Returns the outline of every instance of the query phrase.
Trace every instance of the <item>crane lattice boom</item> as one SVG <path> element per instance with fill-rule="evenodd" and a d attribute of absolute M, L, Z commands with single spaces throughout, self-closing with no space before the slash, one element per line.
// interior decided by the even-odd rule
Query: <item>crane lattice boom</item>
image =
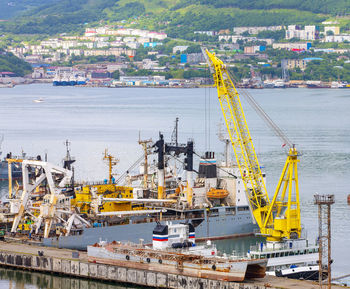
<path fill-rule="evenodd" d="M 289 153 L 274 195 L 272 202 L 270 202 L 263 177 L 252 140 L 238 93 L 223 62 L 213 54 L 206 50 L 210 67 L 218 93 L 218 97 L 224 118 L 240 172 L 252 212 L 262 234 L 267 236 L 270 241 L 279 241 L 283 238 L 299 238 L 301 233 L 300 218 L 299 193 L 297 172 L 298 154 L 296 150 L 287 137 L 280 136 L 290 147 Z M 258 109 L 260 114 L 267 115 L 256 102 L 251 98 L 250 103 L 256 104 L 255 109 Z M 274 125 L 271 119 L 267 116 L 267 119 Z M 279 192 L 282 187 L 282 192 L 279 197 Z M 293 195 L 293 188 L 295 192 Z"/>
<path fill-rule="evenodd" d="M 214 75 L 214 79 L 218 92 L 218 96 L 229 135 L 236 156 L 237 162 L 245 187 L 245 189 L 248 194 L 249 201 L 253 209 L 256 213 L 255 218 L 260 227 L 264 224 L 267 211 L 263 208 L 270 204 L 264 181 L 253 144 L 238 93 L 228 74 L 228 72 L 222 61 L 215 57 L 209 57 L 210 60 L 215 71 Z"/>

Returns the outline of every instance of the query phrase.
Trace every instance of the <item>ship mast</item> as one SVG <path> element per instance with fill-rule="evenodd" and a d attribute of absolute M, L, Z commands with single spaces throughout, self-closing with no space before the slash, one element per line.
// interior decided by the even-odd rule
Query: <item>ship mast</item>
<path fill-rule="evenodd" d="M 108 162 L 109 170 L 109 184 L 112 184 L 113 182 L 113 175 L 112 171 L 114 166 L 115 166 L 119 163 L 119 159 L 115 158 L 115 157 L 108 153 L 108 149 L 105 149 L 103 160 L 106 160 Z"/>
<path fill-rule="evenodd" d="M 143 188 L 146 189 L 148 188 L 148 159 L 149 149 L 151 148 L 150 144 L 153 143 L 152 140 L 153 139 L 143 140 L 139 139 L 138 143 L 141 145 L 144 151 L 144 169 L 143 176 L 144 174 Z"/>

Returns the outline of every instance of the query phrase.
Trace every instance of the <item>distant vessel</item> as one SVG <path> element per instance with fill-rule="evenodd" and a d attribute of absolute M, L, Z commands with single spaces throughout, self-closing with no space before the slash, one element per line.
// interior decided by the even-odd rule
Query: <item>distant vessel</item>
<path fill-rule="evenodd" d="M 53 86 L 68 86 L 85 85 L 86 83 L 86 78 L 82 75 L 78 73 L 78 74 L 75 72 L 71 72 L 69 73 L 65 72 L 63 73 L 57 72 L 53 80 Z"/>
<path fill-rule="evenodd" d="M 331 83 L 331 88 L 347 88 L 347 83 L 344 82 L 334 81 Z"/>
<path fill-rule="evenodd" d="M 264 83 L 264 88 L 274 88 L 275 86 L 274 82 L 271 80 L 265 80 Z"/>
<path fill-rule="evenodd" d="M 44 102 L 44 99 L 42 98 L 37 99 L 33 100 L 33 102 L 38 103 Z"/>
<path fill-rule="evenodd" d="M 15 86 L 11 83 L 0 83 L 0 88 L 12 88 Z"/>
<path fill-rule="evenodd" d="M 285 82 L 283 81 L 285 80 L 279 79 L 276 80 L 272 83 L 274 83 L 274 87 L 277 88 L 285 88 L 286 86 Z"/>
<path fill-rule="evenodd" d="M 307 88 L 330 88 L 330 85 L 327 84 L 322 82 L 323 81 L 308 81 L 306 82 Z"/>
<path fill-rule="evenodd" d="M 80 75 L 80 76 L 77 77 L 77 85 L 86 85 L 86 78 Z"/>
<path fill-rule="evenodd" d="M 70 84 L 68 75 L 64 74 L 61 79 L 61 86 L 69 86 L 69 84 Z"/>
<path fill-rule="evenodd" d="M 68 86 L 69 84 L 69 86 L 73 86 L 77 85 L 77 79 L 75 75 L 74 74 L 70 74 L 68 78 L 69 80 Z"/>
<path fill-rule="evenodd" d="M 265 80 L 263 84 L 264 88 L 285 88 L 286 86 L 286 84 L 284 80 L 282 79 L 276 79 L 274 80 Z"/>

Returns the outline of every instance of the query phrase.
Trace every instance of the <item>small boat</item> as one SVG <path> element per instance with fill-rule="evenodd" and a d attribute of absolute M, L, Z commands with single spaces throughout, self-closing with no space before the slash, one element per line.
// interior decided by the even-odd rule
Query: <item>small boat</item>
<path fill-rule="evenodd" d="M 184 275 L 197 278 L 198 277 L 214 280 L 235 281 L 242 281 L 248 278 L 264 278 L 267 260 L 265 259 L 255 259 L 233 256 L 219 255 L 215 246 L 209 241 L 203 245 L 197 245 L 195 242 L 195 233 L 194 226 L 190 224 L 173 224 L 169 222 L 164 225 L 158 223 L 153 232 L 153 241 L 152 246 L 148 245 L 128 243 L 124 243 L 115 241 L 109 243 L 101 241 L 91 246 L 87 247 L 89 262 L 107 264 L 148 271 Z"/>
<path fill-rule="evenodd" d="M 44 102 L 44 99 L 42 98 L 37 99 L 33 100 L 33 102 L 38 103 Z"/>

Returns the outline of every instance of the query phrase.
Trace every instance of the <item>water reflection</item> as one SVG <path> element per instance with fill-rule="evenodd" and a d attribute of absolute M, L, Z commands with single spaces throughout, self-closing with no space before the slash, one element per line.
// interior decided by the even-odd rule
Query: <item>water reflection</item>
<path fill-rule="evenodd" d="M 12 288 L 35 289 L 43 288 L 52 289 L 58 289 L 67 288 L 76 289 L 123 289 L 140 288 L 144 288 L 137 286 L 131 286 L 124 284 L 114 284 L 106 282 L 100 282 L 83 279 L 74 278 L 66 277 L 61 277 L 56 275 L 44 274 L 35 272 L 31 272 L 19 270 L 15 270 L 6 268 L 0 268 L 0 288 Z"/>
<path fill-rule="evenodd" d="M 215 243 L 218 250 L 223 253 L 229 254 L 233 254 L 241 256 L 247 253 L 250 249 L 250 247 L 255 245 L 261 242 L 264 242 L 264 239 L 260 237 L 254 237 L 250 236 L 252 237 L 245 237 L 232 239 L 218 240 L 217 240 L 213 243 Z"/>

